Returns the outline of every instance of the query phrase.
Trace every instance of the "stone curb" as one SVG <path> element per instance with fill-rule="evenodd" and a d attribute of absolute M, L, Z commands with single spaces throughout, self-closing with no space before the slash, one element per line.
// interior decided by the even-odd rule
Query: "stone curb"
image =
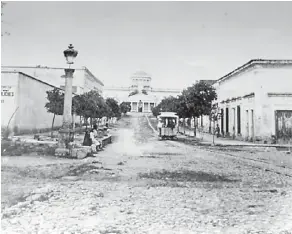
<path fill-rule="evenodd" d="M 218 146 L 235 147 L 262 147 L 269 148 L 267 147 L 280 148 L 287 149 L 292 148 L 292 146 L 288 145 L 284 145 L 270 144 L 247 144 L 241 143 L 237 144 L 237 143 L 232 144 L 228 143 L 216 143 L 215 141 L 214 145 L 212 142 L 206 141 L 200 139 L 192 138 L 194 137 L 188 138 L 190 137 L 185 137 L 185 140 L 188 141 L 195 141 L 199 144 L 201 145 Z"/>

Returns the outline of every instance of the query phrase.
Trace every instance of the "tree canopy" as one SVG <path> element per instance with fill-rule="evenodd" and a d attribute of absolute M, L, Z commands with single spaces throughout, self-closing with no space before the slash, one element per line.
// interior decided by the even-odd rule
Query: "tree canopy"
<path fill-rule="evenodd" d="M 118 117 L 118 119 L 121 115 L 121 110 L 119 105 L 117 101 L 113 98 L 107 98 L 106 101 L 107 106 L 111 107 L 110 108 L 109 112 L 108 117 Z"/>
<path fill-rule="evenodd" d="M 193 118 L 199 117 L 203 115 L 211 115 L 212 106 L 212 102 L 217 99 L 217 95 L 214 87 L 210 84 L 203 81 L 200 81 L 195 84 L 183 90 L 181 94 L 177 97 L 173 97 L 171 96 L 163 99 L 157 106 L 152 109 L 153 116 L 158 116 L 162 112 L 176 112 L 180 118 L 188 118 L 195 117 Z M 195 124 L 194 133 L 196 136 L 196 126 Z"/>
<path fill-rule="evenodd" d="M 177 112 L 178 108 L 178 98 L 171 96 L 164 98 L 158 105 L 153 108 L 152 107 L 152 112 L 154 116 L 158 116 L 160 113 L 161 112 Z"/>
<path fill-rule="evenodd" d="M 120 107 L 121 113 L 125 114 L 130 111 L 131 111 L 131 106 L 129 102 L 122 102 L 119 107 Z"/>
<path fill-rule="evenodd" d="M 175 112 L 182 118 L 199 117 L 202 115 L 209 115 L 211 111 L 212 107 L 212 102 L 217 99 L 217 95 L 214 87 L 211 85 L 203 81 L 201 81 L 191 86 L 186 88 L 179 96 L 175 97 L 171 96 L 163 99 L 157 106 L 152 109 L 153 116 L 157 116 L 161 111 L 166 112 Z"/>
<path fill-rule="evenodd" d="M 115 117 L 119 118 L 121 115 L 121 109 L 116 100 L 112 98 L 104 99 L 95 89 L 90 91 L 79 95 L 74 96 L 72 99 L 72 114 L 74 113 L 78 115 L 83 117 L 87 121 L 88 118 L 90 118 L 92 124 L 92 119 L 106 117 Z M 54 115 L 62 115 L 64 106 L 64 92 L 56 88 L 51 91 L 47 91 L 47 96 L 48 102 L 45 106 L 49 112 L 54 113 Z"/>
<path fill-rule="evenodd" d="M 64 93 L 60 89 L 54 88 L 54 89 L 50 91 L 46 91 L 47 95 L 48 102 L 45 104 L 45 108 L 46 108 L 48 112 L 58 115 L 62 115 L 63 114 L 64 100 Z"/>
<path fill-rule="evenodd" d="M 203 115 L 209 115 L 212 108 L 212 102 L 217 99 L 217 95 L 214 87 L 211 85 L 202 81 L 201 81 L 183 90 L 182 95 L 185 100 L 186 105 L 188 109 L 189 114 L 193 117 L 199 117 Z"/>
<path fill-rule="evenodd" d="M 183 95 L 179 95 L 177 99 L 177 111 L 176 111 L 179 117 L 182 118 L 189 118 L 191 117 L 191 113 L 189 111 L 188 107 L 186 103 L 185 98 Z"/>
<path fill-rule="evenodd" d="M 63 114 L 64 100 L 64 93 L 60 89 L 54 88 L 54 89 L 50 91 L 46 91 L 47 95 L 47 100 L 49 101 L 45 104 L 45 108 L 46 108 L 48 112 L 53 113 L 52 125 L 51 128 L 52 132 L 51 133 L 51 137 L 53 137 L 53 132 L 55 117 L 57 115 L 61 115 Z"/>

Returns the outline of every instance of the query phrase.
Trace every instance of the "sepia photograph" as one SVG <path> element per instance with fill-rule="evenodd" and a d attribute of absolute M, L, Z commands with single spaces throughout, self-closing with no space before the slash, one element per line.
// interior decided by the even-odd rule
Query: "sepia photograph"
<path fill-rule="evenodd" d="M 1 233 L 6 234 L 292 234 L 292 1 L 1 1 Z"/>

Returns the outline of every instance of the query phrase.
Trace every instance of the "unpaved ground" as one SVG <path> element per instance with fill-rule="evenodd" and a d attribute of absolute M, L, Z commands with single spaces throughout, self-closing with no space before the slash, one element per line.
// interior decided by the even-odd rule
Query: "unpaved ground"
<path fill-rule="evenodd" d="M 255 152 L 233 151 L 232 156 L 219 149 L 208 149 L 171 141 L 158 141 L 143 116 L 123 119 L 115 133 L 116 137 L 113 144 L 108 146 L 98 157 L 79 160 L 60 159 L 34 156 L 2 157 L 2 233 L 207 233 L 292 233 L 292 177 L 292 169 L 275 166 L 275 160 L 269 160 L 269 156 L 264 162 L 243 159 L 239 157 L 252 158 L 263 158 L 265 153 Z"/>

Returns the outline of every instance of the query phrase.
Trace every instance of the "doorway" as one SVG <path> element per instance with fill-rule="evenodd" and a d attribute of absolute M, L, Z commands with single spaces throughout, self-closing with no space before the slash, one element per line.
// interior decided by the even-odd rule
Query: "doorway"
<path fill-rule="evenodd" d="M 236 132 L 236 109 L 234 108 L 232 108 L 232 137 L 235 138 Z"/>
<path fill-rule="evenodd" d="M 145 102 L 144 105 L 144 112 L 149 112 L 149 103 Z"/>
<path fill-rule="evenodd" d="M 133 112 L 137 112 L 138 107 L 137 102 L 133 102 L 132 104 L 132 108 L 131 111 Z"/>
<path fill-rule="evenodd" d="M 277 139 L 279 142 L 287 144 L 292 138 L 292 110 L 279 110 L 275 111 L 275 125 L 276 129 L 275 130 Z"/>
<path fill-rule="evenodd" d="M 249 112 L 250 111 L 246 110 L 246 137 L 249 138 Z"/>
<path fill-rule="evenodd" d="M 226 117 L 226 134 L 230 133 L 229 132 L 229 108 L 226 108 L 226 115 L 225 113 Z"/>
<path fill-rule="evenodd" d="M 254 110 L 251 110 L 251 137 L 253 141 L 254 138 Z"/>
<path fill-rule="evenodd" d="M 221 109 L 221 133 L 224 137 L 224 109 Z"/>
<path fill-rule="evenodd" d="M 240 106 L 237 106 L 237 134 L 241 134 L 241 113 L 240 110 L 241 112 Z"/>

